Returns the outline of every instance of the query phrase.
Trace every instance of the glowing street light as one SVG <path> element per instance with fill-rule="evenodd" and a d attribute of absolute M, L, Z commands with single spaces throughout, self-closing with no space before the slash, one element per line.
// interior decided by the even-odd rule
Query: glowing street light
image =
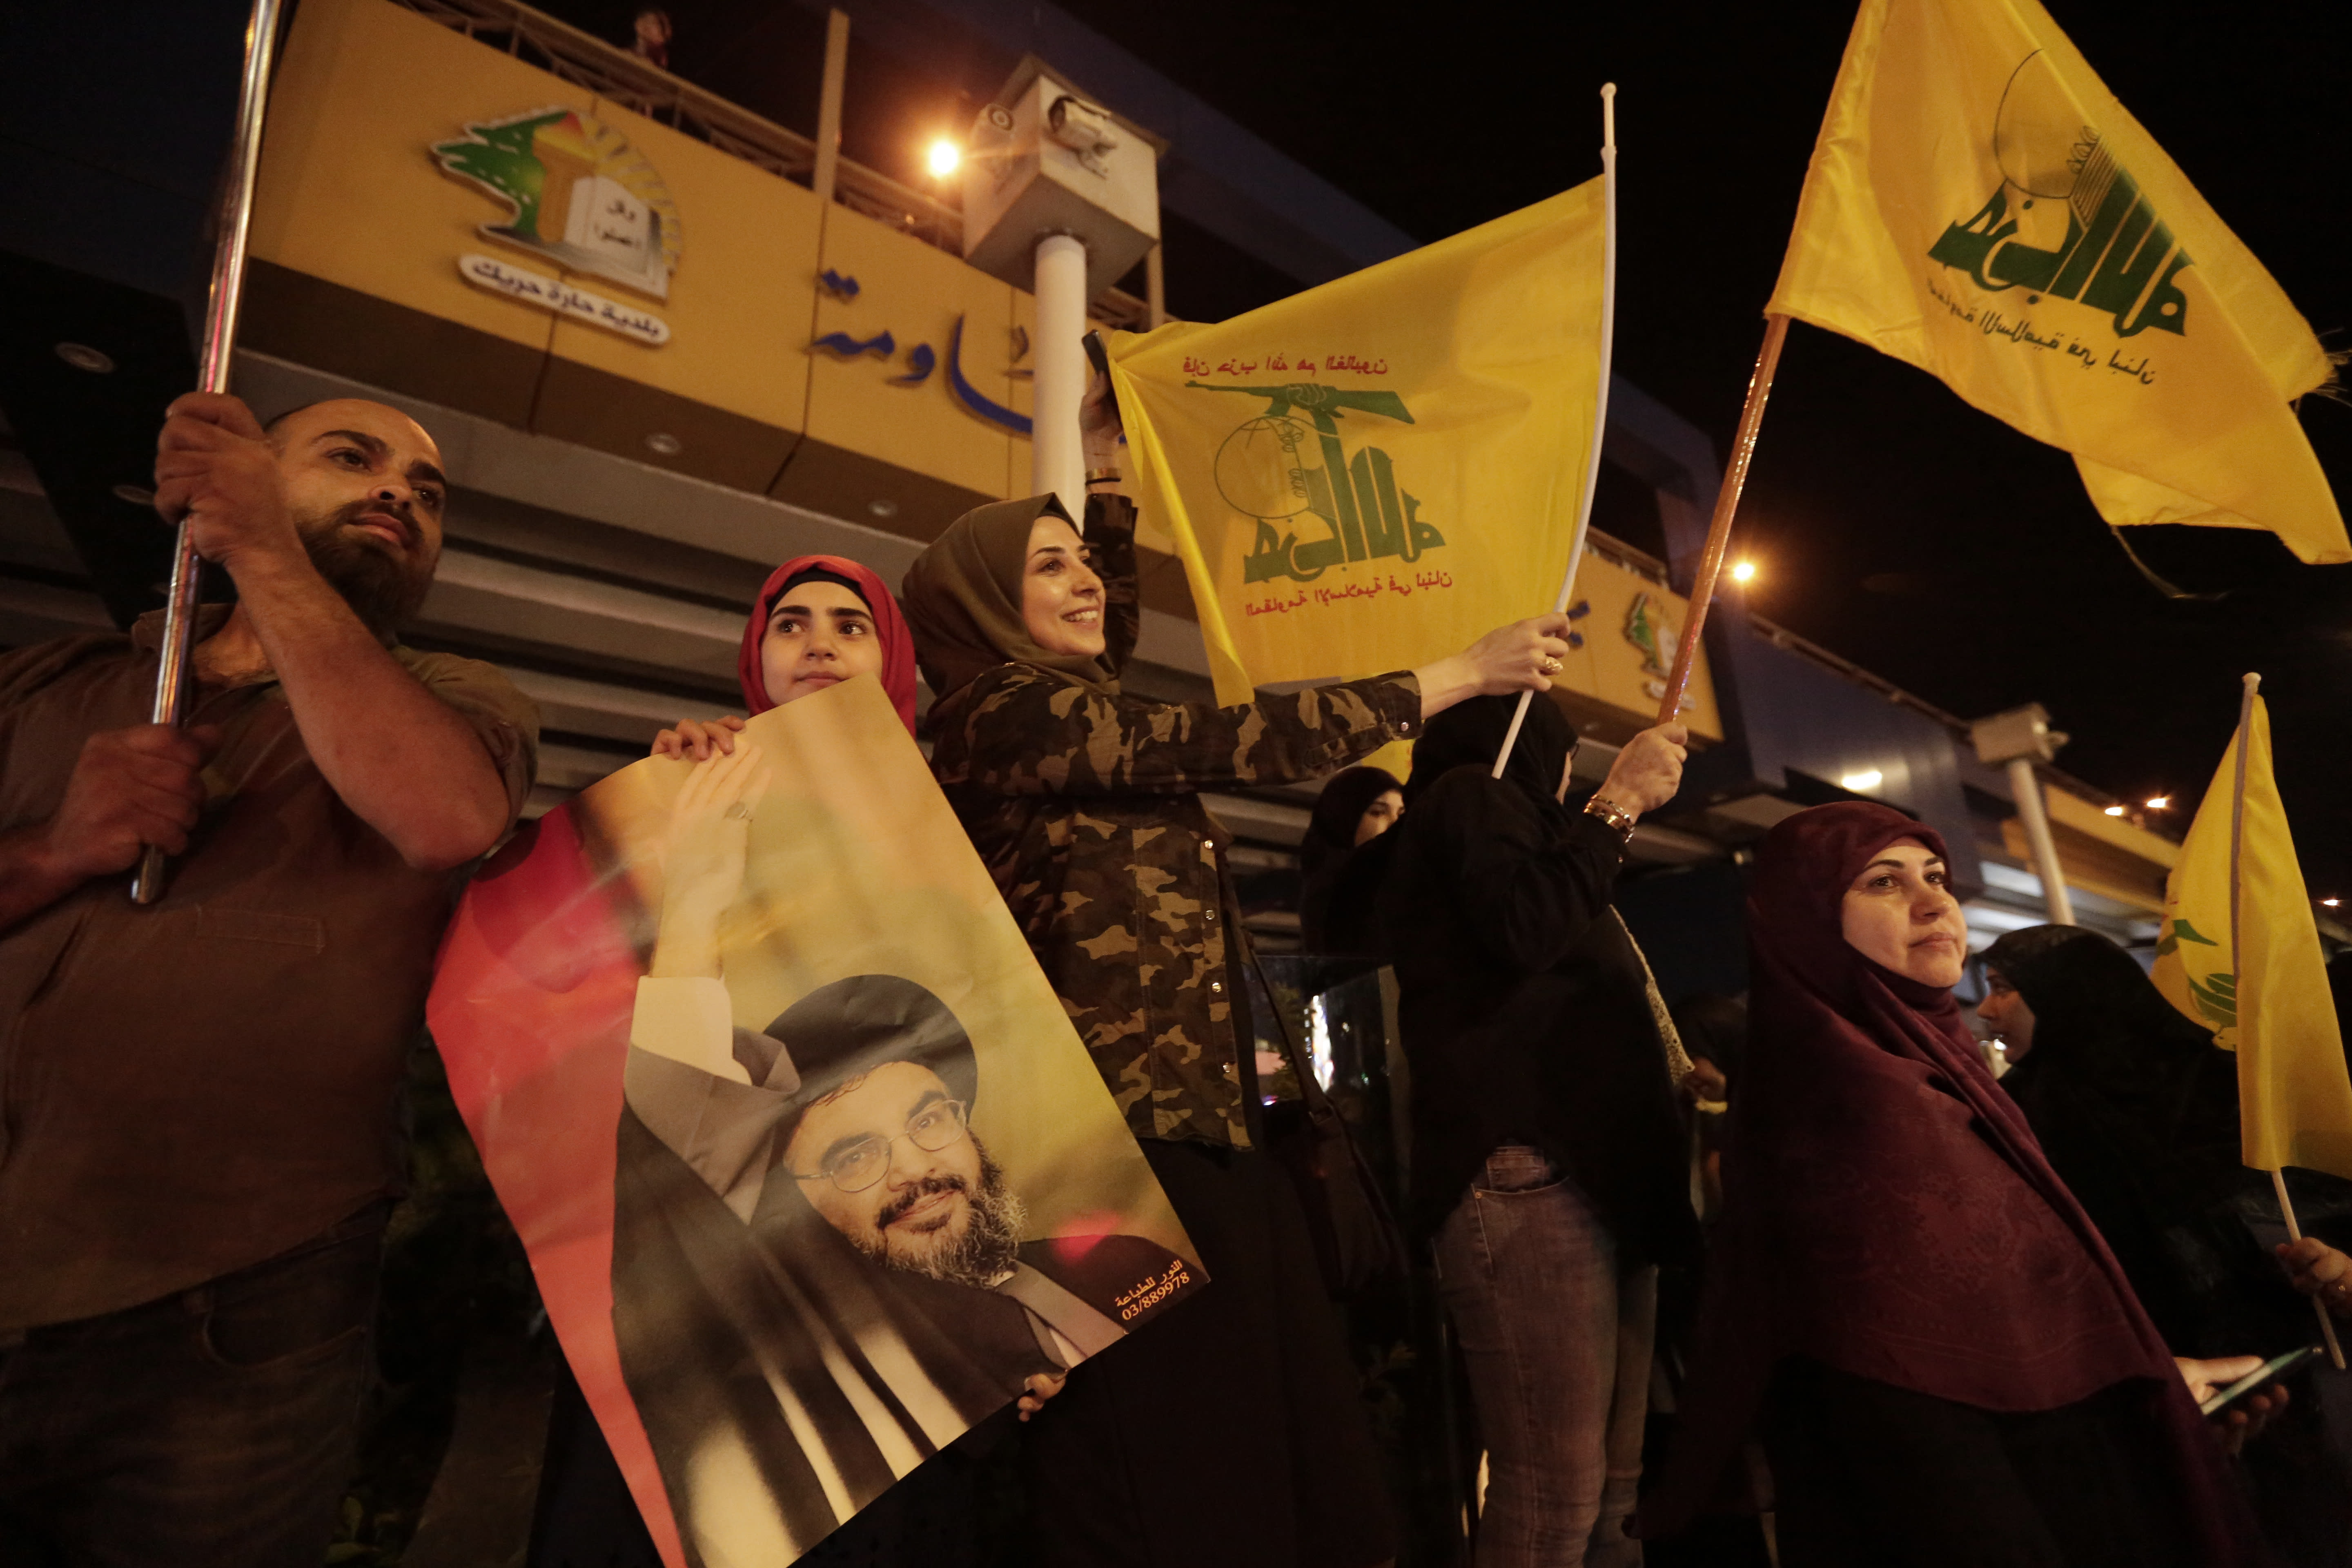
<path fill-rule="evenodd" d="M 2326 907 L 2334 908 L 2340 907 L 2340 899 L 2331 897 L 2321 900 L 2321 904 Z"/>
<path fill-rule="evenodd" d="M 953 174 L 959 168 L 961 158 L 961 149 L 951 140 L 943 137 L 936 140 L 929 146 L 927 155 L 927 164 L 929 174 L 935 178 L 944 178 Z"/>
<path fill-rule="evenodd" d="M 2148 799 L 2145 804 L 2147 808 L 2150 810 L 2164 810 L 2168 808 L 2169 803 L 2168 796 L 2160 795 Z"/>
<path fill-rule="evenodd" d="M 1736 583 L 1745 584 L 1752 581 L 1757 574 L 1757 566 L 1752 561 L 1743 560 L 1732 565 L 1730 575 Z"/>
<path fill-rule="evenodd" d="M 2126 808 L 2121 803 L 2104 808 L 2104 814 L 2112 817 L 2122 817 L 2126 813 Z"/>

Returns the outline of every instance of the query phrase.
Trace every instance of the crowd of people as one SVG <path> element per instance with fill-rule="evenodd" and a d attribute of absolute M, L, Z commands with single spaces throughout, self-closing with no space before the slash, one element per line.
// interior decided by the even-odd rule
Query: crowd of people
<path fill-rule="evenodd" d="M 822 555 L 783 563 L 751 608 L 740 671 L 750 713 L 870 679 L 914 728 L 920 670 L 932 769 L 1191 1239 L 1211 1284 L 1099 1353 L 1014 1367 L 1005 1407 L 832 1532 L 808 1563 L 936 1562 L 982 1508 L 980 1475 L 1013 1444 L 1039 1563 L 1372 1568 L 1399 1555 L 1398 1522 L 1294 1173 L 1269 1153 L 1242 908 L 1206 789 L 1327 780 L 1305 848 L 1307 941 L 1394 965 L 1414 1152 L 1403 1227 L 1454 1328 L 1486 1464 L 1474 1534 L 1479 1568 L 1632 1564 L 1709 1516 L 1768 1517 L 1778 1563 L 1808 1565 L 2214 1565 L 2352 1563 L 2352 1479 L 2308 1391 L 2261 1385 L 2209 1417 L 2199 1404 L 2314 1333 L 2309 1298 L 2352 1317 L 2352 1260 L 2316 1238 L 2265 1252 L 2245 1224 L 2232 1063 L 2105 938 L 2067 926 L 2018 931 L 1991 947 L 1980 1014 L 2014 1064 L 1997 1079 L 1954 996 L 1970 956 L 1943 839 L 1896 808 L 1857 801 L 1798 811 L 1765 836 L 1750 871 L 1750 994 L 1671 1011 L 1614 900 L 1633 827 L 1677 795 L 1688 736 L 1675 723 L 1634 734 L 1597 787 L 1570 805 L 1578 734 L 1554 703 L 1535 700 L 1499 777 L 1492 770 L 1520 693 L 1546 691 L 1570 650 L 1564 616 L 1530 617 L 1423 666 L 1235 706 L 1150 701 L 1120 688 L 1140 623 L 1120 431 L 1102 384 L 1088 397 L 1084 518 L 1050 495 L 979 508 L 923 550 L 896 597 L 866 566 Z M 393 1092 L 456 889 L 520 815 L 537 749 L 531 706 L 492 668 L 398 643 L 435 573 L 448 483 L 430 435 L 390 407 L 339 399 L 258 423 L 236 399 L 194 394 L 174 404 L 160 440 L 157 499 L 238 589 L 200 628 L 191 728 L 146 723 L 158 619 L 0 657 L 0 1558 L 30 1563 L 316 1564 L 334 1525 L 368 1373 L 381 1235 L 401 1182 Z M 539 1542 L 546 1563 L 656 1560 L 577 1389 L 557 1400 Z M 961 1079 L 920 1124 L 873 1134 L 877 1172 L 819 1192 L 828 1223 L 885 1248 L 955 1246 L 973 1205 L 894 1236 L 890 1193 L 963 1141 Z M 693 799 L 743 803 L 742 719 L 682 718 L 652 749 L 691 764 Z M 715 937 L 668 909 L 649 985 L 707 984 Z M 180 858 L 163 902 L 133 909 L 122 877 L 150 845 Z M 1693 1310 L 1662 1310 L 1661 1271 L 1705 1281 Z M 1360 764 L 1398 740 L 1415 742 L 1407 779 Z"/>

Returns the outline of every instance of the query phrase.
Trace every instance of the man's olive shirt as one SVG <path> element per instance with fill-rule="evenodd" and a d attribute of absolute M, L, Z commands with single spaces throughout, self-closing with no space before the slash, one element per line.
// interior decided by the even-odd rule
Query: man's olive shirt
<path fill-rule="evenodd" d="M 209 798 L 187 853 L 171 863 L 163 900 L 142 909 L 127 900 L 128 874 L 99 878 L 0 933 L 0 1332 L 82 1318 L 152 1300 L 292 1248 L 399 1186 L 395 1091 L 420 1025 L 436 947 L 462 874 L 411 869 L 386 838 L 344 806 L 310 756 L 280 686 L 267 676 L 194 691 L 192 722 L 221 726 L 223 738 L 203 777 Z M 149 721 L 161 614 L 123 634 L 75 637 L 0 655 L 0 833 L 42 824 L 55 815 L 87 737 Z M 394 646 L 394 658 L 476 731 L 504 781 L 510 821 L 530 789 L 538 745 L 536 709 L 492 666 Z M 226 609 L 206 606 L 199 636 L 218 627 Z"/>
<path fill-rule="evenodd" d="M 933 770 L 1136 1136 L 1248 1146 L 1225 931 L 1240 910 L 1225 866 L 1226 838 L 1194 793 L 1198 789 L 1288 783 L 1336 771 L 1419 729 L 1419 684 L 1405 673 L 1314 688 L 1234 707 L 1150 701 L 1083 687 L 1029 665 L 992 668 L 933 709 Z M 1086 538 L 1107 589 L 1106 634 L 1113 664 L 1123 664 L 1138 632 L 1132 506 L 1121 498 L 1089 498 Z"/>

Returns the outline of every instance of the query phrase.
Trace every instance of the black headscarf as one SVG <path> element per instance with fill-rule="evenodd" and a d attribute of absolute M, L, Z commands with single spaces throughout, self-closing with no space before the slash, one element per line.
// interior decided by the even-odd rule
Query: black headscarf
<path fill-rule="evenodd" d="M 2275 1274 L 2224 1205 L 2232 1188 L 2242 1182 L 2234 1058 L 2214 1046 L 2210 1033 L 2174 1010 L 2132 958 L 2105 937 L 2076 927 L 2042 925 L 2005 934 L 1987 951 L 1985 964 L 2015 988 L 2035 1016 L 2032 1047 L 2000 1082 L 2026 1117 L 2053 1167 L 2088 1212 L 2176 1354 L 2230 1354 L 2269 1342 L 2276 1333 Z"/>
<path fill-rule="evenodd" d="M 1309 951 L 1388 954 L 1373 906 L 1402 842 L 1392 829 L 1346 857 L 1338 876 L 1310 877 L 1302 900 L 1302 929 Z M 1426 795 L 1438 779 L 1454 769 L 1473 766 L 1490 773 L 1518 703 L 1517 696 L 1475 697 L 1454 705 L 1430 721 L 1413 748 L 1410 778 L 1402 787 L 1408 807 Z M 1563 770 L 1578 742 L 1574 728 L 1556 704 L 1539 695 L 1531 701 L 1503 779 L 1521 792 L 1548 820 L 1566 815 L 1556 797 Z M 1371 791 L 1346 825 L 1351 841 L 1355 824 L 1378 792 Z M 1380 769 L 1349 770 L 1386 778 Z"/>
<path fill-rule="evenodd" d="M 1336 773 L 1325 785 L 1299 849 L 1303 877 L 1300 898 L 1301 937 L 1305 951 L 1314 953 L 1370 955 L 1380 952 L 1380 938 L 1373 914 L 1374 898 L 1393 851 L 1393 831 L 1358 847 L 1354 837 L 1367 809 L 1384 794 L 1402 787 L 1393 776 L 1379 767 L 1358 766 Z"/>
<path fill-rule="evenodd" d="M 1993 942 L 1984 960 L 2022 994 L 2036 1018 L 2032 1056 L 2061 1058 L 2118 1089 L 2144 1081 L 2151 1065 L 2168 1073 L 2205 1061 L 2214 1044 L 2211 1033 L 2184 1016 L 2166 1000 L 2139 964 L 2112 941 L 2095 931 L 2075 926 L 2041 925 L 2011 931 Z"/>
<path fill-rule="evenodd" d="M 1990 946 L 1983 962 L 2019 992 L 2035 1016 L 2032 1047 L 2001 1082 L 2032 1119 L 2051 1110 L 2062 1089 L 2089 1093 L 2131 1121 L 2150 1147 L 2165 1152 L 2167 1165 L 2193 1162 L 2192 1185 L 2204 1186 L 2237 1167 L 2238 1109 L 2233 1058 L 2215 1047 L 2211 1034 L 2174 1009 L 2130 954 L 2097 932 L 2073 926 L 2042 925 L 2008 932 Z"/>
<path fill-rule="evenodd" d="M 1307 832 L 1300 846 L 1302 870 L 1312 878 L 1327 865 L 1343 858 L 1357 847 L 1356 835 L 1363 816 L 1383 794 L 1402 789 L 1401 782 L 1382 768 L 1358 765 L 1335 773 L 1326 784 L 1315 805 Z"/>
<path fill-rule="evenodd" d="M 1429 721 L 1414 747 L 1412 767 L 1404 792 L 1409 805 L 1447 771 L 1473 763 L 1491 770 L 1519 702 L 1517 695 L 1469 698 Z M 1565 712 L 1540 693 L 1528 704 L 1528 713 L 1503 777 L 1538 801 L 1552 804 L 1578 737 Z"/>

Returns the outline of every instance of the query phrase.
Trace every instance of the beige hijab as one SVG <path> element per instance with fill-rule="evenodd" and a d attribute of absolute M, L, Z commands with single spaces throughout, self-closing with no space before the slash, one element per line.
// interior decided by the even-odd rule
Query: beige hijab
<path fill-rule="evenodd" d="M 1011 662 L 1029 665 L 1099 691 L 1116 690 L 1118 674 L 1105 657 L 1052 653 L 1035 644 L 1022 614 L 1024 579 L 1031 531 L 1037 519 L 1049 514 L 1072 521 L 1057 497 L 1050 494 L 982 506 L 960 517 L 911 563 L 899 595 L 915 638 L 919 664 L 937 702 L 945 700 L 989 669 Z"/>

